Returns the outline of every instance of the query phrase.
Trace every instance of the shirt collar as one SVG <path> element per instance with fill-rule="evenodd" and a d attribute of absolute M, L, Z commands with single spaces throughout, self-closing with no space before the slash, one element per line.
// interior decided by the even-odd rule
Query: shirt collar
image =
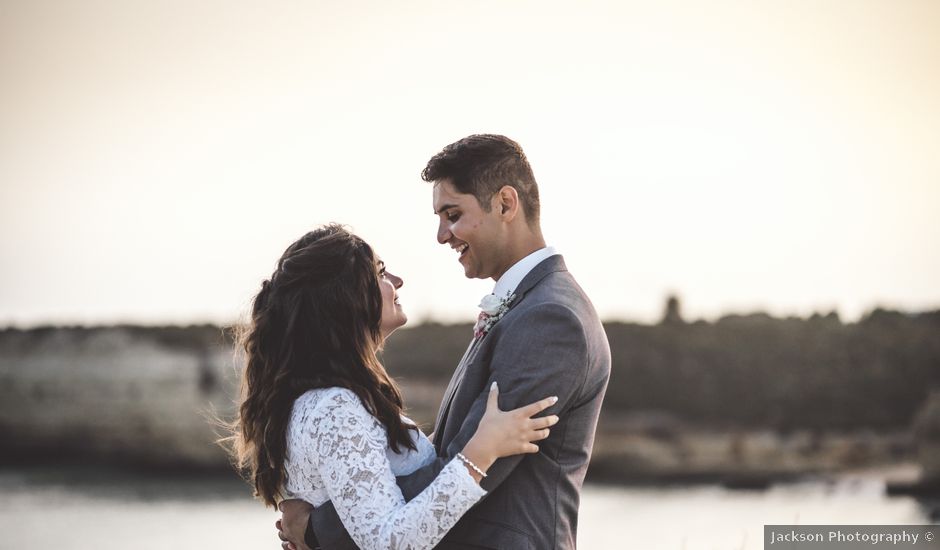
<path fill-rule="evenodd" d="M 532 269 L 544 260 L 558 253 L 555 248 L 548 246 L 540 249 L 533 252 L 517 262 L 506 271 L 495 284 L 493 294 L 501 298 L 507 298 L 513 294 L 519 284 Z"/>

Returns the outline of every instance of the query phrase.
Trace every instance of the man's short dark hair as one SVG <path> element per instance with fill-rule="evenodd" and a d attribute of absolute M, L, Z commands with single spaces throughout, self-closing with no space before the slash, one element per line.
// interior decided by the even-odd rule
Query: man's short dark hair
<path fill-rule="evenodd" d="M 478 134 L 466 137 L 449 145 L 429 160 L 421 175 L 424 181 L 431 182 L 449 181 L 459 193 L 473 194 L 484 211 L 490 211 L 490 199 L 506 184 L 517 190 L 528 224 L 538 224 L 540 209 L 539 192 L 531 167 L 520 145 L 506 136 L 489 134 Z"/>

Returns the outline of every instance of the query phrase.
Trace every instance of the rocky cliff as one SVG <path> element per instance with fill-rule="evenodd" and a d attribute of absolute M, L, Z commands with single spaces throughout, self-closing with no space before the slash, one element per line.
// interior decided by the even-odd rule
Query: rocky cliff
<path fill-rule="evenodd" d="M 63 458 L 112 459 L 156 466 L 220 466 L 228 464 L 228 457 L 216 443 L 217 430 L 208 419 L 212 414 L 230 416 L 238 386 L 231 344 L 216 327 L 167 328 L 113 327 L 108 328 L 53 328 L 27 331 L 9 330 L 0 332 L 0 439 L 4 460 Z"/>

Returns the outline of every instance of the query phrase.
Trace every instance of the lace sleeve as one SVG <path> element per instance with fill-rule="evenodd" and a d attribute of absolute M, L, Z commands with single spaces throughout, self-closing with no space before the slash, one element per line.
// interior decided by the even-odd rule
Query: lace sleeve
<path fill-rule="evenodd" d="M 386 454 L 387 442 L 385 429 L 363 406 L 356 395 L 347 390 L 339 390 L 320 402 L 316 415 L 309 415 L 303 431 L 314 448 L 308 456 L 313 456 L 322 481 L 343 523 L 358 546 L 364 549 L 422 549 L 434 547 L 464 513 L 485 494 L 459 461 L 452 461 L 423 492 L 406 504 L 392 472 Z"/>

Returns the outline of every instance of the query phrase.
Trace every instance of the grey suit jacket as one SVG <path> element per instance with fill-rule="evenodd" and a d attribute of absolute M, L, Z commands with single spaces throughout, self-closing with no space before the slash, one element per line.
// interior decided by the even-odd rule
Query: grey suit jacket
<path fill-rule="evenodd" d="M 560 400 L 543 414 L 557 414 L 560 418 L 547 439 L 539 442 L 540 452 L 499 459 L 489 470 L 481 485 L 489 493 L 461 519 L 436 548 L 451 550 L 467 548 L 513 549 L 575 549 L 580 492 L 590 458 L 597 421 L 610 373 L 610 351 L 606 335 L 590 300 L 568 272 L 561 256 L 555 255 L 539 263 L 518 285 L 511 308 L 484 338 L 471 344 L 458 366 L 447 389 L 436 422 L 434 442 L 439 458 L 413 473 L 397 479 L 405 499 L 410 500 L 430 484 L 442 468 L 459 452 L 473 435 L 484 412 L 490 384 L 497 380 L 500 389 L 499 406 L 504 411 L 556 394 Z M 355 548 L 329 502 L 313 511 L 307 534 L 308 545 L 325 549 Z"/>

